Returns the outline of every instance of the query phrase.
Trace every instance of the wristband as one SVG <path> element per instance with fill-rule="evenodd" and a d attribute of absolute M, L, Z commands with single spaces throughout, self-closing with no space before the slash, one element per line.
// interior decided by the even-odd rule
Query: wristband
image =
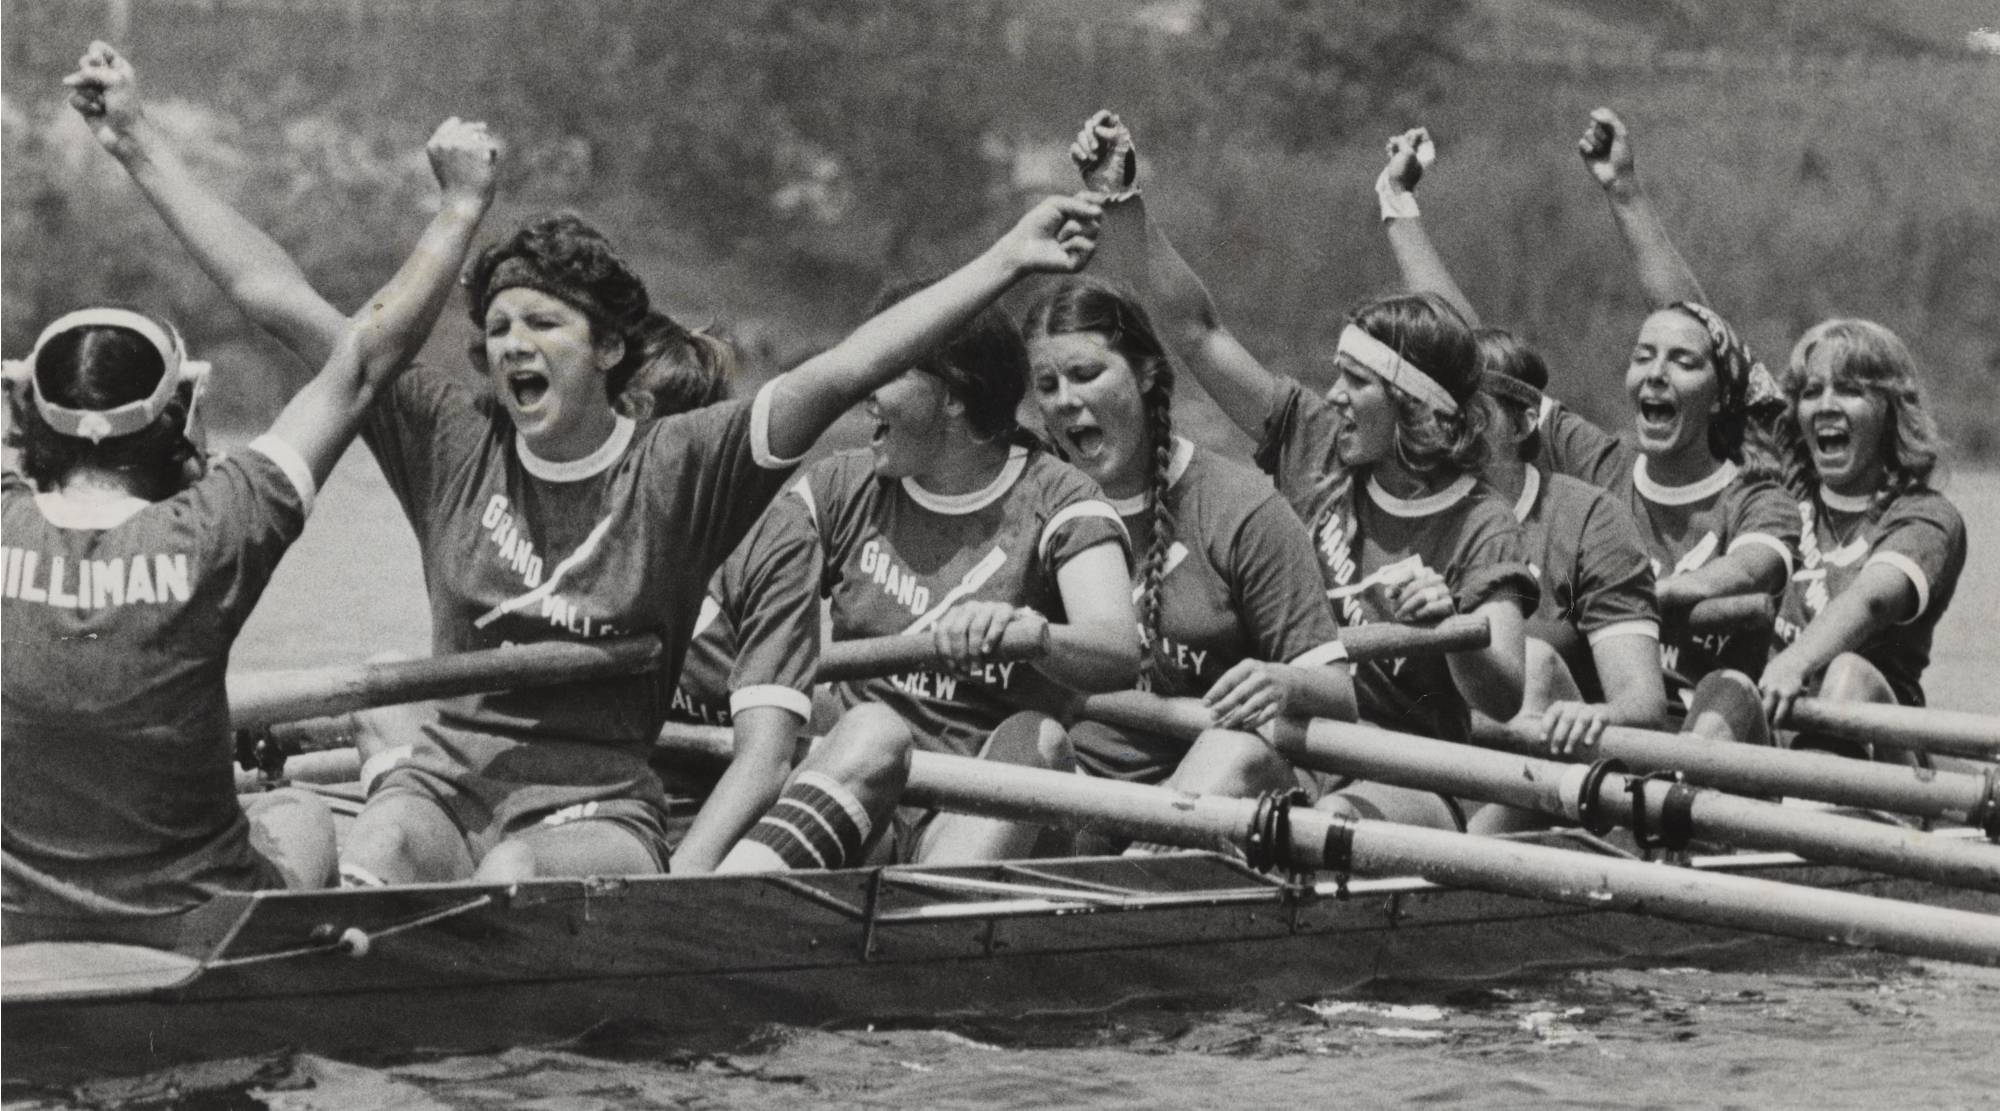
<path fill-rule="evenodd" d="M 1414 193 L 1394 188 L 1386 174 L 1377 181 L 1376 189 L 1380 206 L 1380 217 L 1384 222 L 1394 219 L 1419 219 L 1420 212 Z"/>

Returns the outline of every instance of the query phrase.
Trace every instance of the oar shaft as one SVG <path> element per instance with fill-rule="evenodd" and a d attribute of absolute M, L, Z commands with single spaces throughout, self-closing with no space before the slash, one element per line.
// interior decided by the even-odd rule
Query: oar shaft
<path fill-rule="evenodd" d="M 928 632 L 831 643 L 822 650 L 816 677 L 823 683 L 890 675 L 937 666 L 937 653 L 934 638 Z M 1032 660 L 1045 655 L 1049 648 L 1046 627 L 1034 628 L 1014 624 L 1004 631 L 994 658 L 1000 661 Z"/>
<path fill-rule="evenodd" d="M 1748 795 L 1780 795 L 1930 818 L 1958 820 L 1989 827 L 1995 817 L 1995 777 L 1916 769 L 1825 754 L 1715 741 L 1687 734 L 1674 734 L 1614 726 L 1606 728 L 1599 742 L 1597 756 L 1618 759 L 1634 772 L 1681 771 L 1690 782 Z M 1540 754 L 1547 750 L 1535 722 L 1521 722 L 1500 726 L 1474 726 L 1479 742 L 1519 753 Z"/>
<path fill-rule="evenodd" d="M 1707 599 L 1697 602 L 1682 613 L 1668 618 L 1666 624 L 1673 630 L 1699 634 L 1748 631 L 1761 627 L 1768 630 L 1775 617 L 1774 602 L 1767 594 L 1743 594 Z"/>
<path fill-rule="evenodd" d="M 1841 702 L 1807 697 L 1797 699 L 1783 725 L 1798 730 L 1847 740 L 1931 753 L 1991 760 L 2000 756 L 2000 716 L 1885 704 Z"/>
<path fill-rule="evenodd" d="M 1490 644 L 1491 636 L 1487 618 L 1482 615 L 1454 615 L 1433 626 L 1402 625 L 1391 623 L 1375 623 L 1344 627 L 1340 631 L 1340 640 L 1353 661 L 1447 654 L 1482 649 Z"/>
<path fill-rule="evenodd" d="M 1343 722 L 1280 723 L 1275 746 L 1293 763 L 1313 769 L 1509 805 L 1570 821 L 1584 820 L 1588 808 L 1610 823 L 1633 827 L 1642 805 L 1645 828 L 1666 829 L 1669 783 L 1652 783 L 1633 794 L 1634 777 L 1611 771 L 1598 778 L 1590 800 L 1581 795 L 1589 780 L 1585 766 L 1479 749 Z M 1935 837 L 1918 831 L 1695 788 L 1688 798 L 1687 821 L 1694 836 L 1735 846 L 1792 851 L 1803 858 L 2000 893 L 2000 850 L 1990 845 Z"/>
<path fill-rule="evenodd" d="M 421 659 L 310 670 L 251 673 L 232 676 L 229 682 L 232 722 L 239 729 L 382 706 L 498 690 L 548 686 L 635 674 L 657 663 L 662 648 L 656 636 L 644 635 L 583 642 L 552 641 Z"/>
<path fill-rule="evenodd" d="M 1991 966 L 2000 965 L 2000 917 L 1992 915 L 1552 848 L 1512 840 L 1483 837 L 1362 820 L 1351 827 L 1353 869 L 1372 875 L 1417 875 L 1436 883 L 1600 909 L 1622 910 L 1696 923 Z M 1310 840 L 1316 812 L 1293 811 L 1293 841 Z"/>
<path fill-rule="evenodd" d="M 1436 883 L 1588 907 L 1653 914 L 1678 920 L 1988 965 L 2000 965 L 2000 917 L 1493 839 L 1371 821 L 1349 823 L 1348 853 L 1340 855 L 1332 815 L 1295 806 L 1289 817 L 1294 866 L 1307 869 L 1344 868 L 1370 875 L 1417 875 Z M 1192 796 L 1178 791 L 931 753 L 916 753 L 904 801 L 1019 821 L 1116 832 L 1129 837 L 1193 847 L 1244 845 L 1257 804 L 1253 800 Z M 729 731 L 710 727 L 673 727 L 662 736 L 680 750 L 711 757 L 728 751 Z"/>
<path fill-rule="evenodd" d="M 1256 805 L 1255 800 L 1195 795 L 1150 786 L 928 752 L 916 752 L 902 801 L 909 804 L 1085 831 L 1100 831 L 1128 838 L 1189 847 L 1224 849 L 1241 844 Z"/>

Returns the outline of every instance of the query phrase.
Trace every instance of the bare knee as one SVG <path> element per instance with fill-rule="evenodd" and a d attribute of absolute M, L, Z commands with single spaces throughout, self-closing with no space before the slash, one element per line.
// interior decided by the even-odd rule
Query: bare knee
<path fill-rule="evenodd" d="M 908 724 L 898 713 L 876 704 L 865 704 L 849 710 L 799 767 L 799 772 L 813 771 L 840 781 L 865 797 L 896 797 L 908 781 L 916 739 Z"/>
<path fill-rule="evenodd" d="M 1874 665 L 1856 653 L 1841 653 L 1826 667 L 1818 693 L 1821 698 L 1835 701 L 1893 703 L 1895 697 L 1885 678 Z"/>
<path fill-rule="evenodd" d="M 245 803 L 245 812 L 251 826 L 252 845 L 278 868 L 291 890 L 323 888 L 333 883 L 336 861 L 336 843 L 333 815 L 322 799 L 305 791 L 287 788 L 262 793 Z"/>
<path fill-rule="evenodd" d="M 1066 731 L 1052 719 L 1037 713 L 1020 713 L 1007 718 L 990 736 L 980 755 L 980 759 L 1068 772 L 1075 767 L 1075 755 Z"/>
<path fill-rule="evenodd" d="M 1242 797 L 1256 794 L 1263 790 L 1293 786 L 1295 781 L 1290 763 L 1258 735 L 1234 730 L 1209 729 L 1201 733 L 1168 781 L 1168 786 L 1196 793 Z"/>
<path fill-rule="evenodd" d="M 507 840 L 496 846 L 481 860 L 472 877 L 475 882 L 494 883 L 516 883 L 534 879 L 537 873 L 536 857 L 532 847 L 518 840 Z"/>

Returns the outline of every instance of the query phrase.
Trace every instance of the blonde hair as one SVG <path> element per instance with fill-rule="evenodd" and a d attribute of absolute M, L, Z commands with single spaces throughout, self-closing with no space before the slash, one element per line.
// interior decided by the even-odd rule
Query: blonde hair
<path fill-rule="evenodd" d="M 1883 460 L 1887 477 L 1876 498 L 1883 503 L 1908 489 L 1929 484 L 1938 462 L 1943 439 L 1924 401 L 1915 358 L 1895 332 L 1876 322 L 1854 318 L 1835 318 L 1818 323 L 1803 334 L 1791 351 L 1782 387 L 1787 410 L 1781 427 L 1787 486 L 1802 499 L 1816 491 L 1818 483 L 1804 432 L 1798 426 L 1798 401 L 1806 379 L 1806 368 L 1815 355 L 1824 352 L 1834 380 L 1856 382 L 1886 402 L 1890 418 L 1884 431 Z"/>

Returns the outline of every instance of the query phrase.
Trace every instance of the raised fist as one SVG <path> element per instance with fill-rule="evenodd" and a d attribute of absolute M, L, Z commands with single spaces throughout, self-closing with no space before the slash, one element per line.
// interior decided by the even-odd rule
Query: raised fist
<path fill-rule="evenodd" d="M 483 122 L 461 120 L 454 116 L 441 123 L 427 143 L 426 152 L 441 189 L 447 196 L 464 196 L 482 201 L 490 200 L 494 189 L 498 161 L 502 148 L 500 141 L 489 134 Z"/>
<path fill-rule="evenodd" d="M 93 41 L 79 62 L 77 71 L 65 77 L 62 83 L 69 88 L 69 103 L 87 121 L 100 144 L 115 153 L 144 116 L 136 73 L 130 63 L 109 45 L 101 41 Z"/>
<path fill-rule="evenodd" d="M 1607 108 L 1597 108 L 1591 114 L 1591 123 L 1578 144 L 1579 153 L 1600 185 L 1608 186 L 1630 180 L 1635 172 L 1634 158 L 1626 127 L 1615 113 Z"/>
<path fill-rule="evenodd" d="M 1087 120 L 1070 150 L 1071 157 L 1081 173 L 1086 190 L 1109 199 L 1122 199 L 1136 191 L 1137 171 L 1136 151 L 1129 131 L 1115 114 L 1102 110 Z"/>

